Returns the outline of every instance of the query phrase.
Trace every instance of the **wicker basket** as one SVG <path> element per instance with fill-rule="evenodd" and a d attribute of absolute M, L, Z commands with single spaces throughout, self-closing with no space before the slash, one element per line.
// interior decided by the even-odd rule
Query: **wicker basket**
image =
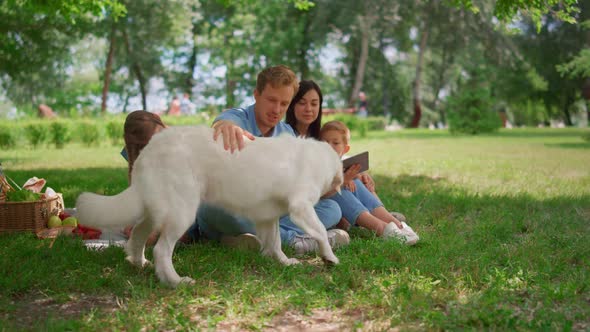
<path fill-rule="evenodd" d="M 19 232 L 36 232 L 42 229 L 46 228 L 46 224 L 50 215 L 57 215 L 64 209 L 62 194 L 58 195 L 47 200 L 32 201 L 24 202 L 0 202 L 0 233 Z"/>

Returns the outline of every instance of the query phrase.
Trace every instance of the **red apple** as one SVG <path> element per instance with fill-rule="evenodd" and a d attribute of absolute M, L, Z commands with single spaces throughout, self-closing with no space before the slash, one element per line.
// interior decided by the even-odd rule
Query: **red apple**
<path fill-rule="evenodd" d="M 71 215 L 64 211 L 60 212 L 58 216 L 59 216 L 59 217 L 62 221 L 67 218 L 71 216 Z"/>

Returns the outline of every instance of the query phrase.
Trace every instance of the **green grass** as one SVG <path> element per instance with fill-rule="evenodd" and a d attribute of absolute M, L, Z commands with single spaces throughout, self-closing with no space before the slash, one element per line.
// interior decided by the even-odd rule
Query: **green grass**
<path fill-rule="evenodd" d="M 372 233 L 354 228 L 350 246 L 335 251 L 342 264 L 327 270 L 317 257 L 306 256 L 301 266 L 285 267 L 253 252 L 243 252 L 206 242 L 178 248 L 173 259 L 180 274 L 196 278 L 196 285 L 170 290 L 160 285 L 151 269 L 139 270 L 126 263 L 122 250 L 114 247 L 102 252 L 86 251 L 79 240 L 60 237 L 50 249 L 48 240 L 37 240 L 30 234 L 0 235 L 0 330 L 198 330 L 205 329 L 240 330 L 287 329 L 386 330 L 394 326 L 404 330 L 446 329 L 525 330 L 590 330 L 590 240 L 590 143 L 581 138 L 588 130 L 518 129 L 485 136 L 451 136 L 445 131 L 408 130 L 392 133 L 371 131 L 366 139 L 353 140 L 353 152 L 368 150 L 379 193 L 388 209 L 403 212 L 422 239 L 416 247 L 407 247 L 375 238 Z M 33 175 L 47 179 L 49 186 L 63 193 L 67 206 L 72 206 L 80 190 L 114 194 L 126 187 L 126 166 L 116 147 L 89 148 L 71 144 L 65 149 L 40 151 L 23 149 L 0 151 L 0 159 L 7 174 L 20 184 Z"/>

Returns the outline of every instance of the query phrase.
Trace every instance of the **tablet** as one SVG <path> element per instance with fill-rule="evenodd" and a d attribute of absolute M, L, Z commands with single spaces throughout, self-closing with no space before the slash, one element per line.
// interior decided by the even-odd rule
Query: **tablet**
<path fill-rule="evenodd" d="M 368 151 L 365 151 L 350 157 L 348 157 L 342 161 L 344 170 L 348 169 L 351 166 L 355 164 L 360 164 L 361 166 L 359 173 L 366 171 L 369 169 L 369 156 Z"/>

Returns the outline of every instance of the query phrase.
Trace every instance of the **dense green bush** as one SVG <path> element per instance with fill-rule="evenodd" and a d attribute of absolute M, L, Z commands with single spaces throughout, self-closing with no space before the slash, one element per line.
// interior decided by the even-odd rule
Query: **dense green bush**
<path fill-rule="evenodd" d="M 385 128 L 387 124 L 387 119 L 383 116 L 371 116 L 365 119 L 366 122 L 368 127 L 367 129 L 372 131 L 379 130 L 385 130 Z"/>
<path fill-rule="evenodd" d="M 536 127 L 538 124 L 543 123 L 548 119 L 547 112 L 544 105 L 541 101 L 528 100 L 522 103 L 518 106 L 514 107 L 508 115 L 512 115 L 512 121 L 515 126 L 527 126 Z"/>
<path fill-rule="evenodd" d="M 342 122 L 348 127 L 351 132 L 358 132 L 360 137 L 365 137 L 368 129 L 367 121 L 359 118 L 354 115 L 350 114 L 338 114 L 328 117 L 324 122 L 324 123 L 331 120 L 337 120 Z"/>
<path fill-rule="evenodd" d="M 497 130 L 502 126 L 501 119 L 493 107 L 493 100 L 488 89 L 477 85 L 472 86 L 467 86 L 458 93 L 450 97 L 447 104 L 447 108 L 448 120 L 451 133 L 456 133 L 475 134 L 491 132 Z"/>
<path fill-rule="evenodd" d="M 69 126 L 65 122 L 61 121 L 53 121 L 50 126 L 50 141 L 54 144 L 57 149 L 60 149 L 64 147 L 66 143 L 70 141 L 71 137 Z"/>
<path fill-rule="evenodd" d="M 113 145 L 121 145 L 123 140 L 124 130 L 124 121 L 112 120 L 107 123 L 106 128 L 106 133 L 112 144 Z"/>
<path fill-rule="evenodd" d="M 13 126 L 1 125 L 0 128 L 0 148 L 5 149 L 10 149 L 15 147 L 16 145 L 16 139 L 17 135 L 15 132 L 17 128 Z"/>
<path fill-rule="evenodd" d="M 100 132 L 98 125 L 94 122 L 88 121 L 83 121 L 78 124 L 78 131 L 81 142 L 87 146 L 91 146 L 95 145 L 99 142 L 101 137 Z"/>
<path fill-rule="evenodd" d="M 169 126 L 174 126 L 197 125 L 205 125 L 210 126 L 213 119 L 211 119 L 207 113 L 198 113 L 193 116 L 169 116 L 165 115 L 161 116 L 162 122 Z"/>
<path fill-rule="evenodd" d="M 29 124 L 25 126 L 25 130 L 24 131 L 27 141 L 31 144 L 33 148 L 37 148 L 40 145 L 44 143 L 47 139 L 49 135 L 49 123 L 41 121 L 37 121 Z"/>
<path fill-rule="evenodd" d="M 325 123 L 329 121 L 336 120 L 343 122 L 350 130 L 352 135 L 356 134 L 360 137 L 366 137 L 368 131 L 380 130 L 384 130 L 387 123 L 386 117 L 380 116 L 372 116 L 365 118 L 360 118 L 353 114 L 345 114 L 344 113 L 340 114 L 328 115 L 323 117 L 322 122 Z"/>

